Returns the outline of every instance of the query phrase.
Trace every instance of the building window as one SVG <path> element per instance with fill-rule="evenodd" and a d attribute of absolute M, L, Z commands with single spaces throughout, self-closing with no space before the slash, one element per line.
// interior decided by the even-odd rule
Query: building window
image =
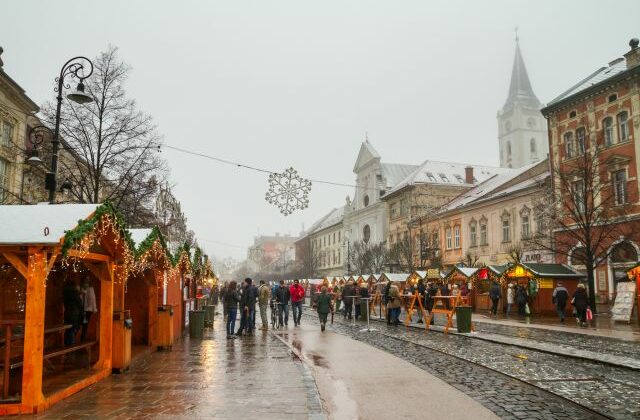
<path fill-rule="evenodd" d="M 579 180 L 572 183 L 572 191 L 574 206 L 577 212 L 581 214 L 585 212 L 586 206 L 585 199 L 586 195 L 584 190 L 585 186 L 584 180 Z"/>
<path fill-rule="evenodd" d="M 341 240 L 341 233 L 339 230 L 338 235 L 338 241 L 340 244 Z"/>
<path fill-rule="evenodd" d="M 364 197 L 363 204 L 364 202 L 364 207 L 367 207 L 369 204 L 369 197 L 370 196 L 366 195 Z"/>
<path fill-rule="evenodd" d="M 607 146 L 611 146 L 614 142 L 613 129 L 613 119 L 610 117 L 608 117 L 603 120 L 603 122 L 604 138 L 606 147 Z"/>
<path fill-rule="evenodd" d="M 335 250 L 333 250 L 332 253 L 332 264 L 335 265 L 336 263 L 336 257 Z"/>
<path fill-rule="evenodd" d="M 437 180 L 433 174 L 429 172 L 427 172 L 427 176 L 430 182 L 436 183 L 437 181 Z"/>
<path fill-rule="evenodd" d="M 13 126 L 7 122 L 5 121 L 6 122 L 2 122 L 0 134 L 0 145 L 9 146 L 9 145 L 12 141 L 13 137 Z"/>
<path fill-rule="evenodd" d="M 454 248 L 460 248 L 460 226 L 455 226 L 454 229 Z"/>
<path fill-rule="evenodd" d="M 480 225 L 480 244 L 484 246 L 486 246 L 488 243 L 487 226 L 486 222 L 481 222 Z"/>
<path fill-rule="evenodd" d="M 464 180 L 461 175 L 455 175 L 455 176 L 457 180 L 460 184 L 464 184 L 465 181 Z"/>
<path fill-rule="evenodd" d="M 567 132 L 569 133 L 565 133 L 564 137 L 565 147 L 565 155 L 566 159 L 569 159 L 573 157 L 574 152 L 573 133 L 571 132 Z"/>
<path fill-rule="evenodd" d="M 448 227 L 445 232 L 446 242 L 446 249 L 452 249 L 452 234 L 451 229 L 452 228 Z"/>
<path fill-rule="evenodd" d="M 363 240 L 366 244 L 367 243 L 369 242 L 371 233 L 369 225 L 365 225 L 363 229 Z"/>
<path fill-rule="evenodd" d="M 473 247 L 477 246 L 477 226 L 476 222 L 472 222 L 469 226 L 470 238 L 470 246 Z"/>
<path fill-rule="evenodd" d="M 569 118 L 575 118 L 577 114 L 578 113 L 574 110 L 569 113 Z"/>
<path fill-rule="evenodd" d="M 400 212 L 401 216 L 403 216 L 407 215 L 408 211 L 407 199 L 402 199 L 400 202 Z"/>
<path fill-rule="evenodd" d="M 510 215 L 506 214 L 505 213 L 502 217 L 502 242 L 510 242 L 511 240 L 511 235 L 510 237 L 511 230 L 510 219 Z"/>
<path fill-rule="evenodd" d="M 443 182 L 448 183 L 450 182 L 446 175 L 442 173 L 439 174 L 439 175 Z"/>
<path fill-rule="evenodd" d="M 376 181 L 378 182 L 382 182 L 382 175 L 380 174 L 376 174 Z"/>
<path fill-rule="evenodd" d="M 522 238 L 526 239 L 530 237 L 530 218 L 528 213 L 521 215 L 521 229 L 522 229 L 521 233 Z"/>
<path fill-rule="evenodd" d="M 626 170 L 622 169 L 612 173 L 615 201 L 615 205 L 621 205 L 626 203 L 627 199 L 627 187 Z"/>
<path fill-rule="evenodd" d="M 6 160 L 0 158 L 0 203 L 4 203 L 6 197 L 6 193 L 5 189 L 7 188 L 7 180 L 8 164 Z"/>
<path fill-rule="evenodd" d="M 585 129 L 586 128 L 582 127 L 576 130 L 576 155 L 579 156 L 583 155 L 585 151 Z"/>
<path fill-rule="evenodd" d="M 390 208 L 391 218 L 393 218 L 397 217 L 398 214 L 397 209 L 397 203 L 393 203 Z"/>
<path fill-rule="evenodd" d="M 618 124 L 619 138 L 621 142 L 626 141 L 629 139 L 628 117 L 628 113 L 626 111 L 619 113 L 617 116 Z"/>
<path fill-rule="evenodd" d="M 511 149 L 511 145 L 510 141 L 507 141 L 506 146 L 507 153 L 507 157 L 510 158 L 511 156 L 512 151 Z"/>
<path fill-rule="evenodd" d="M 608 102 L 613 102 L 617 100 L 617 94 L 610 94 L 608 98 Z"/>
<path fill-rule="evenodd" d="M 535 138 L 531 138 L 530 141 L 530 152 L 533 157 L 537 156 L 537 153 L 536 142 Z"/>

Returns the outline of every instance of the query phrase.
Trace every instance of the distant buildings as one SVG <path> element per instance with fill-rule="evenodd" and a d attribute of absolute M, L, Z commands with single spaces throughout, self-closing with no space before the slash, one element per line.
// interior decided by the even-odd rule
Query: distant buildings
<path fill-rule="evenodd" d="M 277 233 L 273 236 L 266 236 L 264 235 L 255 237 L 253 245 L 247 250 L 247 262 L 249 271 L 256 273 L 285 273 L 289 271 L 295 258 L 295 241 L 298 239 L 289 235 L 281 235 Z"/>

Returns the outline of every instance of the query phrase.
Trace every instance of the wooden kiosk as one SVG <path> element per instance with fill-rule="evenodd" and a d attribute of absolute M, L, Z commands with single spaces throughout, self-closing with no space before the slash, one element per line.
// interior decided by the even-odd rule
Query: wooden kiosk
<path fill-rule="evenodd" d="M 0 351 L 2 355 L 3 391 L 0 414 L 31 414 L 40 412 L 66 397 L 110 375 L 112 363 L 112 327 L 113 287 L 127 272 L 132 261 L 131 242 L 120 219 L 110 205 L 80 204 L 61 204 L 57 205 L 22 205 L 0 206 L 0 220 L 12 221 L 0 230 L 0 264 L 3 272 L 0 276 L 0 324 L 1 328 Z M 63 288 L 74 290 L 77 280 L 88 280 L 95 291 L 98 311 L 88 325 L 88 335 L 83 343 L 73 334 L 74 328 L 64 322 Z M 65 345 L 61 337 L 67 333 L 76 343 Z"/>
<path fill-rule="evenodd" d="M 188 325 L 188 315 L 189 310 L 195 309 L 195 295 L 191 296 L 189 284 L 193 281 L 192 266 L 189 247 L 185 244 L 177 253 L 175 257 L 175 264 L 173 269 L 170 273 L 167 290 L 167 304 L 174 306 L 173 327 L 174 341 L 182 337 Z"/>

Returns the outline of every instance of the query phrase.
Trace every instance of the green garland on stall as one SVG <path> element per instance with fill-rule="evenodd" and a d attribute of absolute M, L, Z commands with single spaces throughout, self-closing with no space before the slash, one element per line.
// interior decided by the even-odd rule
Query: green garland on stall
<path fill-rule="evenodd" d="M 93 231 L 103 216 L 111 216 L 116 228 L 120 231 L 121 235 L 129 249 L 134 250 L 135 248 L 133 241 L 123 219 L 113 205 L 109 201 L 97 207 L 94 213 L 90 218 L 83 220 L 79 220 L 77 226 L 73 229 L 65 232 L 65 238 L 61 250 L 62 256 L 65 257 L 70 249 L 80 244 L 84 237 Z"/>
<path fill-rule="evenodd" d="M 169 251 L 164 238 L 160 230 L 157 226 L 154 226 L 151 232 L 138 246 L 135 250 L 135 255 L 136 261 L 146 252 L 151 248 L 156 241 L 160 241 L 166 256 L 167 260 L 171 265 L 175 265 L 174 259 Z"/>

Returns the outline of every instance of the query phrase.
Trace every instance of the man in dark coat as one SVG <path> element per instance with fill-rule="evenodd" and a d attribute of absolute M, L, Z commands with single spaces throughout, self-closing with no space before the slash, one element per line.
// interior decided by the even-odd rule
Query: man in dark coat
<path fill-rule="evenodd" d="M 489 291 L 489 295 L 492 302 L 491 314 L 495 317 L 496 315 L 497 317 L 497 309 L 499 300 L 501 296 L 501 290 L 500 286 L 497 281 L 493 281 Z"/>
<path fill-rule="evenodd" d="M 64 285 L 63 290 L 64 318 L 64 323 L 67 325 L 71 325 L 71 327 L 65 330 L 64 339 L 64 346 L 70 346 L 75 343 L 75 337 L 80 325 L 80 318 L 83 307 L 83 305 L 78 286 L 72 279 L 67 279 Z"/>
<path fill-rule="evenodd" d="M 355 293 L 355 288 L 353 284 L 353 281 L 349 280 L 347 284 L 343 290 L 343 300 L 345 307 L 344 318 L 352 319 L 352 311 Z"/>
<path fill-rule="evenodd" d="M 566 304 L 568 300 L 568 290 L 564 287 L 562 282 L 558 282 L 557 287 L 553 290 L 552 299 L 552 303 L 556 304 L 556 309 L 561 323 L 565 323 L 565 314 Z"/>
<path fill-rule="evenodd" d="M 391 282 L 387 281 L 382 298 L 386 308 L 386 314 L 387 324 L 391 326 L 391 308 L 388 307 L 389 299 L 390 301 L 389 295 L 391 286 Z"/>
<path fill-rule="evenodd" d="M 587 326 L 587 322 L 586 313 L 588 308 L 589 302 L 589 298 L 584 284 L 580 283 L 577 288 L 573 295 L 572 302 L 577 312 L 580 324 L 583 328 Z"/>
<path fill-rule="evenodd" d="M 288 325 L 289 312 L 290 292 L 289 288 L 285 286 L 284 281 L 280 280 L 280 285 L 277 289 L 275 294 L 276 298 L 276 303 L 278 311 L 278 316 L 280 325 Z"/>
<path fill-rule="evenodd" d="M 254 325 L 255 307 L 257 296 L 256 288 L 252 284 L 252 279 L 246 278 L 244 282 L 240 303 L 240 307 L 242 311 L 241 322 L 237 335 L 241 335 L 244 330 L 248 334 L 252 333 Z"/>

